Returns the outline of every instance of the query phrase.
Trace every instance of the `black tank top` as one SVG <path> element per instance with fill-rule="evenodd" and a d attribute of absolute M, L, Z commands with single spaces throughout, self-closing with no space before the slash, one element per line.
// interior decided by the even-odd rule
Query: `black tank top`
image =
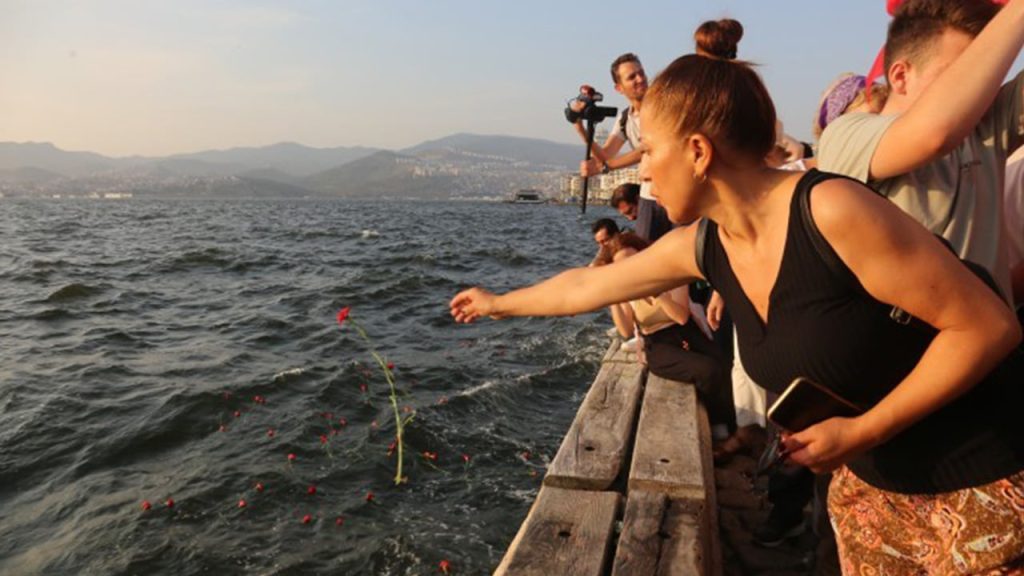
<path fill-rule="evenodd" d="M 705 277 L 722 296 L 734 320 L 744 367 L 758 384 L 779 394 L 799 375 L 813 379 L 867 409 L 888 394 L 916 365 L 936 332 L 929 327 L 924 330 L 892 320 L 890 307 L 872 298 L 823 238 L 811 218 L 809 196 L 815 184 L 837 176 L 812 170 L 799 180 L 791 201 L 786 242 L 777 281 L 770 293 L 766 326 L 736 279 L 714 223 L 708 221 L 698 245 L 697 260 Z M 1018 352 L 969 392 L 848 464 L 857 477 L 879 488 L 903 493 L 936 493 L 985 484 L 1024 469 L 1024 426 L 1013 424 L 1024 406 L 1024 382 L 1014 382 L 1011 373 L 1024 374 Z"/>

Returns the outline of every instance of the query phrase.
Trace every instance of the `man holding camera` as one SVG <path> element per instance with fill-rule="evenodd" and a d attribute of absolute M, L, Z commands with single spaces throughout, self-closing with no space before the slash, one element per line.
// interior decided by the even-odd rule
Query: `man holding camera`
<path fill-rule="evenodd" d="M 619 116 L 612 132 L 603 145 L 594 145 L 590 159 L 581 163 L 580 176 L 588 177 L 614 169 L 625 168 L 639 163 L 642 156 L 639 119 L 641 102 L 648 88 L 648 81 L 642 65 L 635 54 L 627 53 L 615 59 L 611 65 L 611 74 L 616 90 L 631 103 Z M 672 228 L 663 207 L 658 206 L 650 191 L 650 182 L 645 182 L 641 186 L 636 218 L 635 233 L 652 242 Z M 581 118 L 574 123 L 585 143 L 588 138 Z M 631 145 L 631 151 L 619 155 L 619 151 L 627 141 Z"/>

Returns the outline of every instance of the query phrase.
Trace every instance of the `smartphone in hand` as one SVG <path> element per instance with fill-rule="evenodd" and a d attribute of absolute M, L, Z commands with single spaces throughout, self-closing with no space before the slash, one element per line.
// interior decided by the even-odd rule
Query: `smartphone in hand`
<path fill-rule="evenodd" d="M 792 433 L 797 432 L 832 417 L 853 417 L 862 414 L 863 410 L 855 404 L 845 399 L 826 387 L 806 377 L 797 377 L 770 407 L 767 413 L 768 419 L 781 429 Z"/>

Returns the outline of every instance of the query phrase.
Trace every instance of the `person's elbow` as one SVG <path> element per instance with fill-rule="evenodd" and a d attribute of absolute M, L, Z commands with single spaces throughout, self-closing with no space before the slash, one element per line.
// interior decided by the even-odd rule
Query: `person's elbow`
<path fill-rule="evenodd" d="M 1024 332 L 1016 317 L 1009 307 L 1004 305 L 997 317 L 990 323 L 982 324 L 992 340 L 991 345 L 992 349 L 997 351 L 1000 358 L 1004 357 L 1018 347 L 1024 338 Z"/>

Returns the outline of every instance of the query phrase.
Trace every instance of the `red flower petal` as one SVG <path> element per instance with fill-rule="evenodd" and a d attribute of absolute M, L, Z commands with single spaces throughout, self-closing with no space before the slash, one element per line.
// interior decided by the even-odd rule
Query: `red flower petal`
<path fill-rule="evenodd" d="M 344 522 L 344 518 L 343 516 L 340 516 L 336 517 L 335 522 L 336 526 L 342 526 Z"/>
<path fill-rule="evenodd" d="M 175 504 L 174 500 L 170 498 L 166 500 L 166 506 L 169 508 L 173 508 Z"/>
<path fill-rule="evenodd" d="M 240 499 L 237 506 L 239 507 L 237 508 L 244 508 L 247 506 L 247 502 L 243 499 Z"/>
<path fill-rule="evenodd" d="M 255 486 L 255 490 L 258 492 L 262 492 L 263 491 L 265 487 L 263 483 L 259 482 L 257 482 Z"/>
<path fill-rule="evenodd" d="M 371 491 L 366 494 L 365 498 L 367 502 L 373 502 L 375 498 L 375 494 Z"/>
<path fill-rule="evenodd" d="M 441 560 L 439 563 L 439 568 L 443 574 L 448 574 L 450 570 L 450 562 L 447 560 Z"/>
<path fill-rule="evenodd" d="M 350 311 L 350 307 L 345 307 L 338 311 L 336 318 L 339 325 L 342 325 L 349 315 Z"/>
<path fill-rule="evenodd" d="M 315 495 L 317 490 L 315 486 L 314 485 L 310 485 L 307 490 L 307 494 L 311 495 Z"/>
<path fill-rule="evenodd" d="M 149 500 L 144 500 L 141 505 L 143 511 L 147 511 L 151 510 L 152 506 L 151 502 L 147 501 Z"/>
<path fill-rule="evenodd" d="M 287 458 L 289 462 L 294 462 L 292 461 L 296 460 L 296 455 L 293 453 L 289 453 L 287 457 Z"/>
<path fill-rule="evenodd" d="M 303 516 L 302 521 L 303 524 L 309 524 L 312 520 L 312 516 L 309 514 L 307 514 Z"/>

